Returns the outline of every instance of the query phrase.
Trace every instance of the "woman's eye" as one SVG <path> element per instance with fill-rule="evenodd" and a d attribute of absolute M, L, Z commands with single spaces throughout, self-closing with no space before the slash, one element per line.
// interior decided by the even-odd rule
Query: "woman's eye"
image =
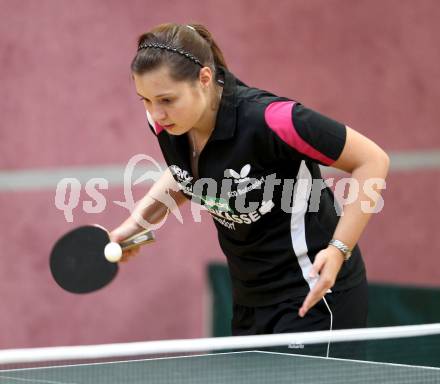
<path fill-rule="evenodd" d="M 161 102 L 159 103 L 164 104 L 170 104 L 174 101 L 170 99 L 163 99 L 159 101 Z M 148 104 L 152 103 L 150 101 L 150 100 L 144 98 L 140 98 L 140 100 Z"/>

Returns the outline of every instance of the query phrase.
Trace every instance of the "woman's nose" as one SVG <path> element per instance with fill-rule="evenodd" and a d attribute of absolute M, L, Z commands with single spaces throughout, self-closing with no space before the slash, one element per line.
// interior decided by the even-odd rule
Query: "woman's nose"
<path fill-rule="evenodd" d="M 150 112 L 154 121 L 158 121 L 159 122 L 165 120 L 166 116 L 166 114 L 164 110 L 161 108 L 155 107 L 151 109 Z"/>

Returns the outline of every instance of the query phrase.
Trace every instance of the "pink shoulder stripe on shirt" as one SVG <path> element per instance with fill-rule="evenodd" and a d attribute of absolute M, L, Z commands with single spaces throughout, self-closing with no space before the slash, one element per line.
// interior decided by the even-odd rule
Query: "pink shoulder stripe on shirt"
<path fill-rule="evenodd" d="M 330 165 L 335 161 L 317 150 L 300 137 L 294 126 L 292 119 L 292 112 L 293 108 L 296 103 L 292 101 L 283 101 L 281 102 L 273 102 L 265 109 L 265 119 L 268 126 L 287 144 L 301 153 L 326 165 Z"/>
<path fill-rule="evenodd" d="M 156 135 L 160 133 L 164 128 L 160 125 L 154 121 L 152 117 L 148 111 L 146 111 L 147 119 L 150 124 L 154 129 L 156 133 Z"/>

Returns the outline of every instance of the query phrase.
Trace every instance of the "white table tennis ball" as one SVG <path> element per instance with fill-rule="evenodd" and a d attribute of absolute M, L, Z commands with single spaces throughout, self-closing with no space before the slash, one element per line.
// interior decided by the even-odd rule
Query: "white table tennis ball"
<path fill-rule="evenodd" d="M 122 255 L 122 249 L 120 245 L 118 243 L 114 242 L 110 242 L 105 246 L 104 253 L 105 257 L 108 261 L 113 263 L 117 262 L 121 259 Z"/>

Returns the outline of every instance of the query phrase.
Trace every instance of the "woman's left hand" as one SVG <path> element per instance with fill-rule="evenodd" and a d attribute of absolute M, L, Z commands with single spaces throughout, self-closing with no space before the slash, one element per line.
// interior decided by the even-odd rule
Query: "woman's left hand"
<path fill-rule="evenodd" d="M 336 248 L 330 245 L 325 249 L 321 250 L 316 256 L 312 268 L 310 275 L 312 278 L 319 275 L 318 280 L 305 299 L 299 311 L 299 316 L 304 317 L 310 308 L 322 299 L 329 289 L 333 287 L 340 269 L 344 261 L 344 258 L 341 252 Z"/>

